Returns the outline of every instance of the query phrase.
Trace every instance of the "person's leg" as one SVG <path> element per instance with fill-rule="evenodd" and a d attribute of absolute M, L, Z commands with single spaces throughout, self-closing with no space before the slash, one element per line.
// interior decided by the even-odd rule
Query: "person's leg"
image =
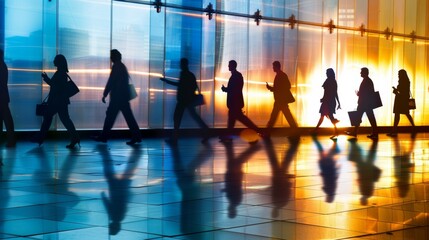
<path fill-rule="evenodd" d="M 228 113 L 228 117 L 227 128 L 229 132 L 229 134 L 231 134 L 233 129 L 234 129 L 235 123 L 237 119 L 239 113 L 241 113 L 241 108 L 240 110 L 230 109 L 229 109 Z"/>
<path fill-rule="evenodd" d="M 229 109 L 228 112 L 227 129 L 227 135 L 222 135 L 219 137 L 221 141 L 228 141 L 230 140 L 230 136 L 229 135 L 233 134 L 233 130 L 235 125 L 235 123 L 237 119 L 237 110 L 231 109 Z"/>
<path fill-rule="evenodd" d="M 58 115 L 65 128 L 66 128 L 70 135 L 71 139 L 72 142 L 77 143 L 80 141 L 79 136 L 77 132 L 74 124 L 71 119 L 69 115 L 68 106 L 65 106 L 65 107 L 61 109 L 58 111 Z"/>
<path fill-rule="evenodd" d="M 378 132 L 376 119 L 374 114 L 373 109 L 369 109 L 371 110 L 367 110 L 366 113 L 367 116 L 369 121 L 372 128 L 372 134 L 369 136 L 378 136 Z"/>
<path fill-rule="evenodd" d="M 284 104 L 284 105 L 280 107 L 282 112 L 284 116 L 288 122 L 291 128 L 296 129 L 298 128 L 298 126 L 289 108 L 287 104 Z"/>
<path fill-rule="evenodd" d="M 334 127 L 334 136 L 330 137 L 332 138 L 338 136 L 338 134 L 336 124 L 340 121 L 336 119 L 335 118 L 333 115 L 333 113 L 329 113 L 329 115 L 328 116 L 330 120 Z"/>
<path fill-rule="evenodd" d="M 412 116 L 408 113 L 407 112 L 406 116 L 411 124 L 413 126 L 411 127 L 415 127 L 415 126 Z"/>
<path fill-rule="evenodd" d="M 43 117 L 43 119 L 39 134 L 38 135 L 34 140 L 33 138 L 33 142 L 35 142 L 39 143 L 39 145 L 43 143 L 44 140 L 51 125 L 53 117 L 57 112 L 57 110 L 52 108 L 49 108 L 49 106 L 46 113 Z"/>
<path fill-rule="evenodd" d="M 113 126 L 117 116 L 119 112 L 119 107 L 118 105 L 111 102 L 110 103 L 106 111 L 106 116 L 104 121 L 103 128 L 101 135 L 97 138 L 102 141 L 106 141 L 108 138 L 110 131 L 111 130 Z"/>
<path fill-rule="evenodd" d="M 244 115 L 242 111 L 241 110 L 238 114 L 237 119 L 238 120 L 246 126 L 251 129 L 257 132 L 258 133 L 262 134 L 261 130 L 245 115 Z"/>
<path fill-rule="evenodd" d="M 170 138 L 176 140 L 178 137 L 179 129 L 181 124 L 181 120 L 182 120 L 185 108 L 185 105 L 181 104 L 182 103 L 177 103 L 174 112 L 174 117 L 173 115 L 174 125 L 174 129 L 173 136 Z"/>
<path fill-rule="evenodd" d="M 127 102 L 122 104 L 120 109 L 122 113 L 131 132 L 132 136 L 132 141 L 136 142 L 140 142 L 142 137 L 141 136 L 140 129 L 136 120 L 132 112 L 131 107 L 129 102 Z"/>
<path fill-rule="evenodd" d="M 195 109 L 196 108 L 191 105 L 190 104 L 187 108 L 189 112 L 191 117 L 196 121 L 200 128 L 204 129 L 205 130 L 209 129 L 208 125 L 203 121 L 200 115 L 198 115 Z"/>
<path fill-rule="evenodd" d="M 270 131 L 274 125 L 277 119 L 280 112 L 280 108 L 278 104 L 276 104 L 276 101 L 273 106 L 273 108 L 268 122 L 267 123 L 267 129 Z"/>
<path fill-rule="evenodd" d="M 4 123 L 7 133 L 7 145 L 8 147 L 12 147 L 15 146 L 16 141 L 15 137 L 14 126 L 13 118 L 12 117 L 11 112 L 8 105 L 4 105 L 6 106 L 0 107 L 2 108 L 0 111 L 2 112 L 0 113 L 1 117 L 0 119 L 1 119 L 0 123 Z"/>
<path fill-rule="evenodd" d="M 195 107 L 191 105 L 188 105 L 187 108 L 192 118 L 198 123 L 199 127 L 203 129 L 203 133 L 202 134 L 203 138 L 202 141 L 203 143 L 207 141 L 210 137 L 209 127 L 208 126 L 203 120 L 199 114 L 197 114 Z"/>
<path fill-rule="evenodd" d="M 394 122 L 392 131 L 390 135 L 395 136 L 397 133 L 397 129 L 400 119 L 400 115 L 399 113 L 395 113 L 394 116 Z"/>

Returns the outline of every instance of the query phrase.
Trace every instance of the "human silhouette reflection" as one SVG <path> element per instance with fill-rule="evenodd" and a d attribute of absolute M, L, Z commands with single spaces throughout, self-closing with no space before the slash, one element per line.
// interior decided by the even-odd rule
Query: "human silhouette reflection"
<path fill-rule="evenodd" d="M 181 208 L 180 219 L 180 228 L 182 233 L 200 232 L 204 230 L 204 224 L 206 220 L 203 215 L 207 210 L 203 198 L 204 190 L 204 184 L 196 180 L 196 170 L 211 157 L 213 157 L 213 149 L 211 145 L 207 143 L 199 147 L 195 156 L 193 156 L 189 159 L 181 155 L 185 153 L 180 147 L 180 143 L 171 144 L 172 157 L 174 172 L 177 179 L 177 184 L 181 192 L 182 196 L 180 210 Z"/>
<path fill-rule="evenodd" d="M 129 156 L 125 169 L 122 174 L 117 174 L 114 165 L 114 161 L 107 146 L 105 145 L 98 145 L 98 149 L 103 161 L 103 170 L 108 186 L 108 197 L 104 191 L 101 194 L 102 200 L 109 217 L 109 235 L 115 235 L 119 233 L 121 229 L 121 223 L 124 219 L 127 211 L 127 206 L 130 196 L 130 188 L 133 177 L 138 166 L 142 150 L 134 145 L 132 147 L 132 151 Z"/>
<path fill-rule="evenodd" d="M 335 160 L 335 155 L 339 153 L 339 149 L 336 141 L 334 141 L 332 146 L 329 151 L 325 152 L 322 145 L 316 136 L 314 135 L 313 140 L 318 150 L 320 159 L 319 160 L 320 175 L 321 175 L 323 183 L 322 189 L 326 195 L 326 202 L 331 203 L 334 201 L 335 196 L 337 187 L 337 183 L 339 172 L 337 163 Z"/>
<path fill-rule="evenodd" d="M 237 207 L 241 204 L 243 196 L 242 182 L 244 175 L 242 167 L 243 167 L 243 164 L 247 162 L 253 154 L 257 152 L 260 148 L 260 144 L 250 144 L 246 150 L 239 155 L 235 157 L 233 142 L 223 142 L 226 151 L 227 163 L 227 169 L 225 175 L 225 188 L 223 189 L 229 202 L 228 211 L 228 216 L 231 218 L 235 218 L 237 214 Z"/>
<path fill-rule="evenodd" d="M 381 176 L 381 169 L 374 165 L 375 159 L 376 161 L 376 156 L 378 141 L 373 141 L 369 150 L 365 160 L 363 158 L 362 154 L 362 150 L 357 143 L 357 141 L 350 141 L 351 147 L 349 154 L 349 161 L 355 162 L 357 168 L 358 180 L 359 189 L 362 196 L 361 197 L 360 202 L 363 206 L 368 204 L 368 199 L 373 196 L 375 184 Z"/>
<path fill-rule="evenodd" d="M 294 158 L 296 154 L 297 150 L 299 146 L 299 139 L 290 140 L 290 144 L 285 154 L 283 161 L 279 163 L 273 142 L 270 138 L 264 138 L 265 147 L 270 165 L 272 170 L 272 184 L 271 188 L 272 202 L 274 206 L 272 213 L 272 217 L 277 218 L 279 214 L 280 209 L 287 205 L 291 197 L 292 188 L 294 176 L 289 174 L 288 173 L 288 169 Z"/>
<path fill-rule="evenodd" d="M 40 168 L 34 172 L 33 178 L 37 182 L 39 182 L 43 192 L 50 193 L 52 194 L 48 194 L 49 200 L 48 199 L 49 204 L 42 206 L 43 216 L 58 221 L 64 220 L 67 214 L 67 210 L 74 206 L 79 202 L 79 198 L 76 193 L 69 190 L 69 179 L 76 162 L 76 156 L 73 152 L 69 152 L 64 159 L 60 169 L 54 169 L 50 163 L 52 159 L 48 155 L 43 148 L 35 148 L 29 153 L 36 155 L 40 162 Z M 60 195 L 67 200 L 59 204 L 58 204 L 58 195 Z M 54 159 L 55 163 L 59 162 L 62 159 L 58 158 L 59 159 Z"/>
<path fill-rule="evenodd" d="M 411 161 L 411 154 L 413 153 L 415 142 L 415 138 L 412 138 L 410 143 L 406 149 L 407 142 L 401 142 L 398 138 L 394 138 L 394 145 L 395 155 L 393 156 L 394 166 L 394 174 L 399 192 L 399 196 L 402 198 L 406 197 L 409 191 L 411 174 L 411 169 L 415 166 Z"/>

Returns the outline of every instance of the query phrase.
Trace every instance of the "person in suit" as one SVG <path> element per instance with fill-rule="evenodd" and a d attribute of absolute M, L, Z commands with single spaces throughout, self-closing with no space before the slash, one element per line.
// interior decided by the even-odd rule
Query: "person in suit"
<path fill-rule="evenodd" d="M 376 119 L 373 111 L 374 99 L 374 86 L 373 82 L 369 77 L 369 69 L 365 67 L 361 69 L 360 75 L 363 79 L 360 85 L 359 89 L 357 93 L 358 99 L 357 113 L 358 117 L 358 122 L 352 131 L 345 132 L 346 134 L 356 138 L 363 114 L 365 112 L 367 116 L 372 128 L 372 133 L 366 137 L 376 141 L 378 138 L 378 131 Z"/>
<path fill-rule="evenodd" d="M 335 114 L 336 108 L 336 103 L 338 102 L 338 109 L 342 108 L 341 107 L 338 95 L 337 88 L 338 88 L 334 70 L 331 68 L 327 68 L 326 73 L 327 78 L 322 86 L 324 89 L 324 93 L 323 97 L 320 101 L 321 105 L 319 112 L 320 113 L 320 117 L 316 127 L 313 131 L 313 134 L 316 134 L 325 117 L 328 117 L 334 126 L 334 135 L 330 138 L 334 140 L 337 138 L 338 134 L 337 130 L 336 125 L 339 121 L 338 119 L 334 118 L 333 114 Z"/>
<path fill-rule="evenodd" d="M 231 76 L 229 79 L 227 87 L 222 84 L 221 90 L 227 93 L 227 97 L 228 117 L 227 128 L 229 133 L 232 133 L 234 128 L 235 123 L 237 120 L 239 121 L 249 128 L 255 131 L 261 135 L 263 135 L 262 131 L 245 115 L 243 113 L 242 109 L 244 106 L 244 102 L 242 90 L 243 88 L 244 82 L 242 74 L 237 70 L 237 62 L 234 60 L 230 60 L 228 66 L 230 73 L 231 71 Z M 231 140 L 229 137 L 222 136 L 220 141 L 227 141 Z"/>
<path fill-rule="evenodd" d="M 391 133 L 386 134 L 389 136 L 393 137 L 397 137 L 397 127 L 399 123 L 401 114 L 405 115 L 411 124 L 413 128 L 413 134 L 415 126 L 413 119 L 409 112 L 408 101 L 410 97 L 410 81 L 408 76 L 406 70 L 402 69 L 398 71 L 398 79 L 399 77 L 397 88 L 393 87 L 393 92 L 395 95 L 393 110 L 394 116 L 394 125 Z"/>
<path fill-rule="evenodd" d="M 195 92 L 198 88 L 195 75 L 189 70 L 189 62 L 187 58 L 182 58 L 180 61 L 180 67 L 181 69 L 179 81 L 174 81 L 164 78 L 159 79 L 171 85 L 177 86 L 177 102 L 174 113 L 174 131 L 173 136 L 168 140 L 173 143 L 177 142 L 180 127 L 183 115 L 185 110 L 188 110 L 191 116 L 198 124 L 204 131 L 205 136 L 201 142 L 205 142 L 209 139 L 207 133 L 209 128 L 207 125 L 196 112 L 194 104 L 195 96 Z"/>
<path fill-rule="evenodd" d="M 116 49 L 112 49 L 110 53 L 110 57 L 113 64 L 110 75 L 103 93 L 102 102 L 106 104 L 106 97 L 110 94 L 110 101 L 107 110 L 102 132 L 101 135 L 93 138 L 96 142 L 107 142 L 109 135 L 119 111 L 121 111 L 131 132 L 132 136 L 131 141 L 125 142 L 129 145 L 132 145 L 141 142 L 141 135 L 139 127 L 131 109 L 130 102 L 129 74 L 126 66 L 122 62 L 122 54 Z"/>
<path fill-rule="evenodd" d="M 289 108 L 288 104 L 294 102 L 295 100 L 290 90 L 291 86 L 290 82 L 286 73 L 281 70 L 281 65 L 279 61 L 274 61 L 272 64 L 273 70 L 276 74 L 272 87 L 266 82 L 266 87 L 269 91 L 273 92 L 274 100 L 275 100 L 271 114 L 269 120 L 267 124 L 267 129 L 270 133 L 275 122 L 277 119 L 281 110 L 284 116 L 288 122 L 290 127 L 294 130 L 294 136 L 297 132 L 298 126 Z"/>
<path fill-rule="evenodd" d="M 64 55 L 58 54 L 54 59 L 54 65 L 58 69 L 50 79 L 45 72 L 42 73 L 42 77 L 45 82 L 50 86 L 49 96 L 47 101 L 48 105 L 47 111 L 43 117 L 43 121 L 40 130 L 38 134 L 32 141 L 41 145 L 46 137 L 48 131 L 53 119 L 53 116 L 58 113 L 58 115 L 61 121 L 66 128 L 71 138 L 71 142 L 66 147 L 71 149 L 75 147 L 77 143 L 80 146 L 80 139 L 75 127 L 69 115 L 68 106 L 70 102 L 68 94 L 66 94 L 67 89 L 67 82 L 69 78 L 67 73 L 69 72 L 68 67 L 67 61 Z"/>
<path fill-rule="evenodd" d="M 11 112 L 9 106 L 10 98 L 8 88 L 8 68 L 4 60 L 4 52 L 0 48 L 0 122 L 1 130 L 4 122 L 7 133 L 7 140 L 6 147 L 15 147 L 16 143 L 14 128 L 14 124 Z"/>

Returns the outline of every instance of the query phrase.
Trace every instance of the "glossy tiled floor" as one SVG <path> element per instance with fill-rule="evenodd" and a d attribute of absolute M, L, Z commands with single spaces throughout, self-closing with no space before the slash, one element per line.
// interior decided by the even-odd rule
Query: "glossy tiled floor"
<path fill-rule="evenodd" d="M 81 143 L 81 148 L 71 151 L 65 148 L 66 140 L 48 141 L 40 148 L 31 143 L 19 142 L 16 149 L 0 148 L 0 156 L 2 160 L 0 190 L 0 237 L 8 239 L 175 239 L 286 239 L 290 240 L 329 239 L 429 239 L 429 133 L 420 133 L 414 140 L 407 134 L 401 134 L 396 139 L 383 136 L 376 143 L 361 135 L 357 141 L 350 141 L 343 135 L 335 142 L 324 136 L 314 138 L 305 135 L 297 143 L 278 136 L 252 145 L 237 137 L 230 143 L 220 143 L 214 138 L 205 146 L 195 138 L 181 139 L 177 146 L 170 146 L 160 138 L 146 139 L 135 147 L 126 146 L 125 140 L 115 139 L 103 145 L 86 140 Z"/>

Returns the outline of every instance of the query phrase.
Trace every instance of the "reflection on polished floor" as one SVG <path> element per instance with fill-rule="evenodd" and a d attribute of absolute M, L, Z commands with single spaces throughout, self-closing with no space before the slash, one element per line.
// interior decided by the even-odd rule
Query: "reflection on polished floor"
<path fill-rule="evenodd" d="M 290 240 L 325 239 L 429 239 L 429 133 L 419 133 L 415 139 L 408 134 L 401 134 L 396 138 L 381 136 L 377 143 L 360 134 L 357 141 L 350 141 L 343 135 L 333 142 L 328 136 L 303 136 L 297 141 L 282 137 L 274 137 L 270 140 L 260 140 L 252 145 L 238 137 L 229 143 L 221 143 L 212 138 L 208 144 L 201 144 L 198 138 L 180 139 L 177 145 L 169 145 L 161 138 L 149 138 L 134 147 L 127 146 L 124 139 L 117 139 L 101 144 L 86 140 L 81 143 L 81 148 L 71 151 L 65 148 L 66 140 L 48 141 L 40 147 L 28 142 L 19 142 L 16 149 L 0 148 L 0 157 L 2 161 L 0 189 L 0 238 L 5 239 L 183 239 L 286 239 Z"/>

